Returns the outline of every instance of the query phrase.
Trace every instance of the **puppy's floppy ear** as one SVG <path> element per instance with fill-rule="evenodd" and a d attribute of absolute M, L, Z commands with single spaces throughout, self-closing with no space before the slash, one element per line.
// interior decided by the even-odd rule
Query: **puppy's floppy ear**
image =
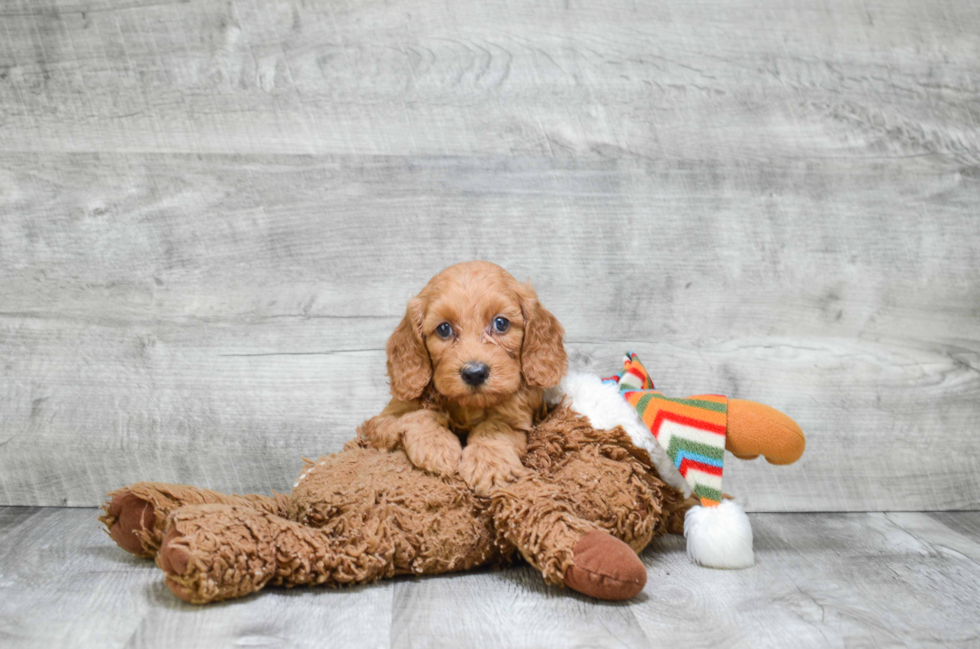
<path fill-rule="evenodd" d="M 522 371 L 527 385 L 538 387 L 552 387 L 558 385 L 566 370 L 567 358 L 563 343 L 564 330 L 556 318 L 540 304 L 532 287 L 528 284 L 518 286 L 524 323 L 524 335 L 521 353 Z"/>
<path fill-rule="evenodd" d="M 392 395 L 396 398 L 408 402 L 419 397 L 431 379 L 432 373 L 431 362 L 422 335 L 423 306 L 421 298 L 415 297 L 408 304 L 405 316 L 389 338 L 386 345 L 387 361 L 387 371 Z"/>

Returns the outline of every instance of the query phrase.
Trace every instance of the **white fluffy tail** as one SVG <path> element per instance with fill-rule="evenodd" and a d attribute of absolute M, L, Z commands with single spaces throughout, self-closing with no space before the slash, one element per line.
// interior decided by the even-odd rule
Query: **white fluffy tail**
<path fill-rule="evenodd" d="M 753 536 L 750 522 L 742 507 L 733 500 L 723 500 L 717 507 L 695 506 L 688 510 L 685 516 L 684 535 L 687 540 L 687 554 L 696 563 L 703 566 L 720 569 L 742 569 L 754 565 Z"/>

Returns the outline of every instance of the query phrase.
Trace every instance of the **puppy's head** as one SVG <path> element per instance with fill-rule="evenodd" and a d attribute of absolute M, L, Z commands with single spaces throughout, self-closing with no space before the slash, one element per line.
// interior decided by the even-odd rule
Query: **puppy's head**
<path fill-rule="evenodd" d="M 566 366 L 566 356 L 562 341 L 563 329 L 554 316 L 540 305 L 531 286 L 520 283 L 499 266 L 486 262 L 467 262 L 450 267 L 436 275 L 418 295 L 409 302 L 405 316 L 387 342 L 387 368 L 392 395 L 401 400 L 417 399 L 431 382 L 438 393 L 466 407 L 481 408 L 493 406 L 519 390 L 521 386 L 550 387 L 558 384 Z"/>

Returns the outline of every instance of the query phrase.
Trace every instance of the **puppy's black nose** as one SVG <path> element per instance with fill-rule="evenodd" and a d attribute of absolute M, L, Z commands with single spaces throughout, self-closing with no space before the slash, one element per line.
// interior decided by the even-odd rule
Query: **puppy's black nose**
<path fill-rule="evenodd" d="M 464 381 L 471 386 L 476 387 L 484 383 L 490 374 L 490 369 L 488 365 L 484 363 L 467 363 L 461 368 L 460 373 Z"/>

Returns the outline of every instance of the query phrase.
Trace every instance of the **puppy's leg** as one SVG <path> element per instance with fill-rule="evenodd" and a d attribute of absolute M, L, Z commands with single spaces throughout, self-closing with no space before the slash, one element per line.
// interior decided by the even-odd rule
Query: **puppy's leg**
<path fill-rule="evenodd" d="M 488 496 L 492 488 L 500 487 L 528 473 L 521 462 L 526 449 L 526 434 L 513 428 L 504 422 L 496 420 L 489 420 L 474 428 L 469 434 L 466 447 L 463 452 L 459 468 L 460 475 L 478 496 Z"/>
<path fill-rule="evenodd" d="M 399 447 L 402 442 L 406 426 L 412 420 L 403 420 L 404 415 L 419 411 L 419 403 L 402 401 L 397 399 L 392 399 L 380 414 L 365 421 L 357 429 L 358 438 L 366 440 L 371 447 L 384 450 L 391 451 Z"/>
<path fill-rule="evenodd" d="M 382 414 L 364 421 L 357 429 L 358 438 L 366 439 L 370 446 L 382 450 L 391 451 L 397 448 L 402 440 L 404 430 L 399 417 L 391 415 Z"/>
<path fill-rule="evenodd" d="M 407 456 L 415 466 L 438 475 L 451 475 L 455 473 L 461 457 L 462 447 L 459 438 L 446 427 L 445 416 L 431 410 L 419 410 L 399 417 L 399 424 L 403 430 L 402 443 Z"/>

